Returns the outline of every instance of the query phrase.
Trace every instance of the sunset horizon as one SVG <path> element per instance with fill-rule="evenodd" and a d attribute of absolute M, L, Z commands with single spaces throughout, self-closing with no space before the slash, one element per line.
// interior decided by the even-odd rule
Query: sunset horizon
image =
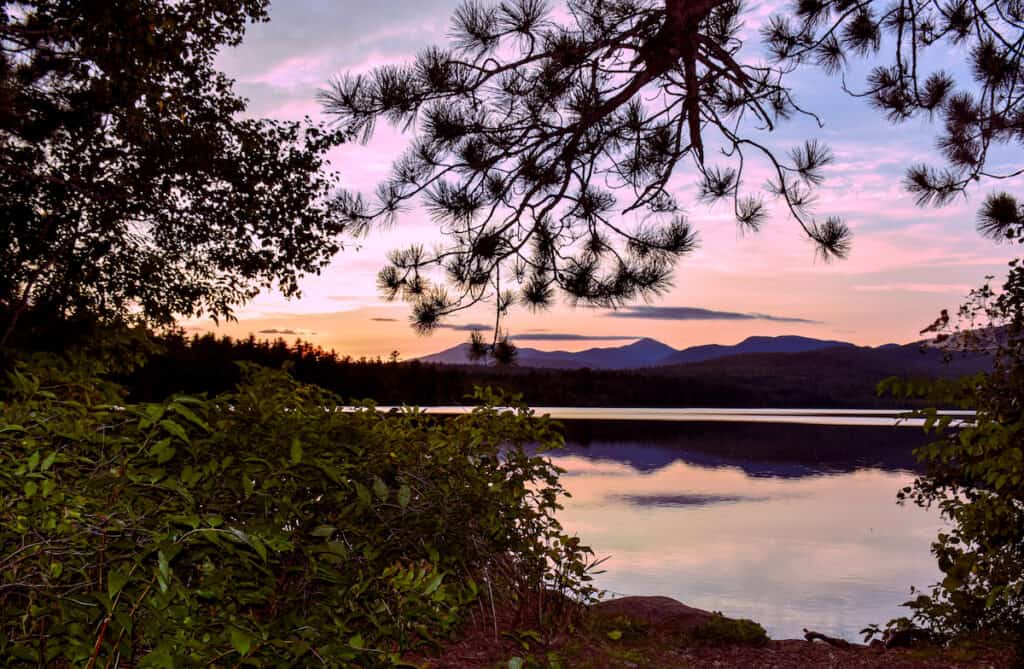
<path fill-rule="evenodd" d="M 692 176 L 681 174 L 672 183 L 700 237 L 697 251 L 677 262 L 672 288 L 649 304 L 800 319 L 813 322 L 790 324 L 758 320 L 622 319 L 608 316 L 609 310 L 572 307 L 560 300 L 551 310 L 535 313 L 515 306 L 500 330 L 512 336 L 539 329 L 590 337 L 650 336 L 676 348 L 711 343 L 734 343 L 749 336 L 790 334 L 847 341 L 866 346 L 915 341 L 943 309 L 955 310 L 970 290 L 1001 273 L 1016 251 L 1011 244 L 996 246 L 975 231 L 975 212 L 983 197 L 998 184 L 982 184 L 943 208 L 919 208 L 902 184 L 906 165 L 938 160 L 931 125 L 922 119 L 882 125 L 868 101 L 846 98 L 838 108 L 830 105 L 843 92 L 836 80 L 807 70 L 793 78 L 800 101 L 812 111 L 828 112 L 823 129 L 807 119 L 785 121 L 771 140 L 782 149 L 809 135 L 825 141 L 836 157 L 818 191 L 814 211 L 846 217 L 854 233 L 850 258 L 823 263 L 782 208 L 772 204 L 770 218 L 759 232 L 739 233 L 726 210 L 698 203 Z M 250 115 L 327 121 L 316 94 L 342 73 L 363 74 L 382 64 L 406 64 L 428 46 L 445 44 L 457 0 L 403 3 L 401 12 L 382 4 L 335 4 L 313 1 L 272 4 L 269 23 L 251 26 L 242 46 L 222 52 L 217 64 L 236 81 L 236 90 L 250 100 Z M 384 301 L 376 287 L 377 272 L 387 263 L 387 253 L 414 242 L 430 247 L 444 237 L 420 206 L 399 212 L 394 224 L 349 241 L 322 274 L 301 280 L 302 299 L 286 300 L 272 290 L 236 310 L 238 322 L 216 326 L 204 319 L 181 322 L 186 327 L 238 337 L 263 336 L 262 330 L 303 331 L 308 342 L 352 356 L 386 356 L 394 349 L 411 359 L 467 341 L 468 333 L 442 328 L 424 338 L 409 328 L 409 305 Z M 412 136 L 381 122 L 369 143 L 346 142 L 329 154 L 343 187 L 371 194 Z M 445 320 L 451 326 L 493 322 L 493 312 L 482 306 Z M 747 33 L 753 35 L 775 6 L 767 2 L 746 12 Z M 565 341 L 568 351 L 587 347 L 588 341 Z M 948 67 L 961 67 L 951 55 Z"/>

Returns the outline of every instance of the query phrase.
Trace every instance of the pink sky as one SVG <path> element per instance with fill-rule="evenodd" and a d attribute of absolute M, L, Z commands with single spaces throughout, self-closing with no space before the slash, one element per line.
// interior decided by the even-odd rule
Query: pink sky
<path fill-rule="evenodd" d="M 921 120 L 892 128 L 862 101 L 843 96 L 836 81 L 809 74 L 798 81 L 797 94 L 827 121 L 824 129 L 800 123 L 781 130 L 780 146 L 789 146 L 808 135 L 828 142 L 837 158 L 819 195 L 817 212 L 843 215 L 856 233 L 850 259 L 830 264 L 815 261 L 813 250 L 793 221 L 778 211 L 757 235 L 739 235 L 727 213 L 695 203 L 686 211 L 701 233 L 701 249 L 678 264 L 674 288 L 656 304 L 814 321 L 801 323 L 762 319 L 681 321 L 609 317 L 607 310 L 558 307 L 542 314 L 514 311 L 506 324 L 511 334 L 539 331 L 585 335 L 653 337 L 678 348 L 705 343 L 733 343 L 751 335 L 793 334 L 850 341 L 864 345 L 909 341 L 944 308 L 955 309 L 969 288 L 980 284 L 986 275 L 1002 275 L 1014 248 L 996 246 L 974 232 L 974 212 L 980 199 L 997 185 L 984 184 L 968 198 L 943 209 L 918 209 L 899 183 L 905 166 L 934 158 L 931 129 Z M 250 99 L 252 114 L 291 119 L 321 116 L 314 95 L 335 74 L 406 61 L 427 45 L 444 42 L 448 18 L 457 0 L 398 0 L 382 3 L 328 0 L 279 0 L 271 7 L 271 23 L 253 27 L 242 47 L 222 55 L 220 66 L 237 80 L 237 90 Z M 388 250 L 419 241 L 429 246 L 439 237 L 436 227 L 421 212 L 412 210 L 391 229 L 374 231 L 339 254 L 326 272 L 303 281 L 303 299 L 289 301 L 269 291 L 238 311 L 238 322 L 224 325 L 217 331 L 239 336 L 277 336 L 267 330 L 302 332 L 303 339 L 352 355 L 385 356 L 394 349 L 407 358 L 434 352 L 466 340 L 466 332 L 445 329 L 423 338 L 408 328 L 408 307 L 380 301 L 373 283 Z M 371 193 L 409 138 L 382 124 L 369 146 L 344 145 L 331 156 L 346 187 Z M 593 341 L 544 342 L 537 347 L 571 350 L 624 343 Z M 684 203 L 693 189 L 693 174 L 684 173 L 673 184 Z M 489 323 L 493 314 L 484 309 L 460 317 L 455 323 Z M 764 4 L 753 7 L 753 21 L 768 14 Z M 210 329 L 209 322 L 192 322 L 189 328 Z"/>

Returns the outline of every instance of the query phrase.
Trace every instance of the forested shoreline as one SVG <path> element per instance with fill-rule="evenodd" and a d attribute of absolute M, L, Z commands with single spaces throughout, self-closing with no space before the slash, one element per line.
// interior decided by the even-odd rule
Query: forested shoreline
<path fill-rule="evenodd" d="M 298 380 L 331 390 L 347 400 L 374 399 L 378 404 L 433 406 L 465 403 L 475 387 L 491 386 L 522 395 L 531 406 L 717 407 L 732 408 L 773 407 L 897 409 L 924 407 L 927 402 L 877 393 L 877 383 L 890 376 L 920 378 L 955 377 L 978 371 L 978 360 L 942 365 L 935 353 L 915 365 L 896 355 L 872 349 L 831 349 L 798 354 L 751 354 L 686 365 L 635 370 L 547 369 L 507 366 L 451 365 L 345 356 L 302 341 L 267 340 L 176 334 L 159 339 L 162 351 L 150 357 L 146 364 L 123 380 L 135 399 L 151 401 L 179 392 L 216 394 L 233 388 L 241 376 L 236 362 L 249 361 L 277 369 L 285 365 Z"/>

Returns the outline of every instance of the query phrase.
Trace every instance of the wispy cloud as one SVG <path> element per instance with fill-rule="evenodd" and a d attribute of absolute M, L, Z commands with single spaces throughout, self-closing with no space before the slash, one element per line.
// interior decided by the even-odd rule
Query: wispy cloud
<path fill-rule="evenodd" d="M 488 331 L 493 330 L 493 324 L 487 325 L 489 324 L 469 323 L 471 324 L 441 324 L 437 326 L 438 328 L 461 332 Z"/>
<path fill-rule="evenodd" d="M 635 335 L 587 335 L 571 333 L 529 333 L 517 334 L 511 335 L 510 338 L 517 341 L 630 341 L 641 339 L 643 336 Z"/>
<path fill-rule="evenodd" d="M 920 283 L 904 283 L 867 284 L 855 285 L 851 289 L 860 292 L 904 292 L 950 294 L 963 295 L 969 292 L 972 287 L 966 284 Z"/>
<path fill-rule="evenodd" d="M 376 322 L 397 322 L 400 320 L 396 318 L 380 317 L 374 317 L 369 320 Z"/>
<path fill-rule="evenodd" d="M 732 312 L 681 306 L 658 306 L 640 305 L 625 308 L 621 310 L 610 312 L 605 315 L 615 318 L 649 319 L 656 320 L 702 321 L 717 320 L 735 321 L 756 320 L 786 323 L 820 324 L 820 321 L 802 318 L 778 316 L 768 314 Z"/>
<path fill-rule="evenodd" d="M 303 336 L 316 335 L 317 333 L 313 331 L 309 331 L 289 329 L 282 329 L 272 328 L 257 331 L 258 334 L 268 334 L 279 335 L 296 336 L 301 335 Z"/>
<path fill-rule="evenodd" d="M 509 338 L 515 341 L 631 341 L 642 339 L 642 335 L 605 335 L 556 332 L 552 332 L 545 330 L 530 330 L 522 333 L 510 333 Z M 493 324 L 469 323 L 471 324 L 441 324 L 439 328 L 460 332 L 471 332 L 480 331 L 485 333 L 493 332 Z"/>

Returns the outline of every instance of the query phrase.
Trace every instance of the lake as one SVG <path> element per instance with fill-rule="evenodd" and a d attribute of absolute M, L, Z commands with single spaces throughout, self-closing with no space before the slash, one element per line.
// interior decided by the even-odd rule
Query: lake
<path fill-rule="evenodd" d="M 572 495 L 559 517 L 566 529 L 581 536 L 605 562 L 596 584 L 613 595 L 664 594 L 694 606 L 760 621 L 773 638 L 800 638 L 804 627 L 858 641 L 861 628 L 907 613 L 898 605 L 910 598 L 910 586 L 928 587 L 939 578 L 929 547 L 941 525 L 937 513 L 895 503 L 896 492 L 914 479 L 912 449 L 928 440 L 919 428 L 891 427 L 891 416 L 876 424 L 817 424 L 813 412 L 788 412 L 793 420 L 761 422 L 763 415 L 730 412 L 717 413 L 713 421 L 684 419 L 680 422 L 616 420 L 566 422 L 568 447 L 551 455 L 566 472 L 562 481 Z M 867 411 L 838 417 L 866 419 Z"/>

